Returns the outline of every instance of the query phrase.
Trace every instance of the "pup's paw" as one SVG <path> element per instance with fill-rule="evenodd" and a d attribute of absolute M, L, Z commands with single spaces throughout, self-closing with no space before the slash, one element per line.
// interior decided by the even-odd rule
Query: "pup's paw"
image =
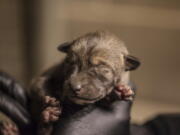
<path fill-rule="evenodd" d="M 3 135 L 20 135 L 19 131 L 15 124 L 14 124 L 10 122 L 2 122 L 0 126 L 0 134 Z"/>
<path fill-rule="evenodd" d="M 117 98 L 121 99 L 122 100 L 132 101 L 134 97 L 135 93 L 134 92 L 129 86 L 125 85 L 119 85 L 115 87 L 114 92 L 116 94 Z"/>
<path fill-rule="evenodd" d="M 57 99 L 56 101 L 56 98 L 48 96 L 45 96 L 44 100 L 45 106 L 41 114 L 41 119 L 43 123 L 49 123 L 54 122 L 58 120 L 60 115 L 62 111 L 61 106 L 60 108 L 60 103 Z"/>
<path fill-rule="evenodd" d="M 42 112 L 42 119 L 43 123 L 47 123 L 54 122 L 58 120 L 61 113 L 61 110 L 59 108 L 55 107 L 49 107 L 45 108 Z"/>
<path fill-rule="evenodd" d="M 50 96 L 45 96 L 44 101 L 44 102 L 46 106 L 50 106 L 59 107 L 60 106 L 60 102 L 55 98 Z"/>

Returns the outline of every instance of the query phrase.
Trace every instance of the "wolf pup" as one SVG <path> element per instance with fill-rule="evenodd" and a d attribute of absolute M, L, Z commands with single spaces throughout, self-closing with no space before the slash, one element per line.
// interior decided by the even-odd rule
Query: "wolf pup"
<path fill-rule="evenodd" d="M 67 54 L 65 58 L 61 63 L 56 65 L 43 73 L 33 81 L 32 85 L 29 91 L 30 107 L 31 113 L 35 121 L 39 123 L 38 126 L 39 126 L 38 135 L 50 135 L 52 131 L 52 127 L 53 123 L 62 117 L 66 117 L 73 114 L 87 105 L 92 104 L 108 97 L 118 98 L 124 100 L 132 100 L 134 93 L 128 85 L 129 81 L 129 71 L 136 69 L 140 64 L 139 60 L 134 57 L 129 55 L 127 49 L 122 41 L 112 34 L 106 31 L 96 31 L 82 36 L 74 40 L 63 44 L 58 47 L 58 50 Z"/>

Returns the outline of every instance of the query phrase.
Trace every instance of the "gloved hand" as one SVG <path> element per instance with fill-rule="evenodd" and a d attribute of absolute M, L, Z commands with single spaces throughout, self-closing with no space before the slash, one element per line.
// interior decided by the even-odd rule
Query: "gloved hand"
<path fill-rule="evenodd" d="M 92 107 L 87 108 L 68 118 L 63 118 L 59 121 L 55 127 L 55 131 L 54 131 L 53 135 L 129 135 L 130 133 L 129 124 L 130 126 L 129 120 L 130 122 L 130 115 L 131 101 L 117 101 L 113 103 L 112 102 L 111 108 L 108 110 L 98 107 L 90 106 Z"/>
<path fill-rule="evenodd" d="M 27 129 L 29 129 L 31 123 L 30 114 L 28 113 L 27 106 L 27 97 L 24 88 L 12 77 L 6 73 L 2 71 L 0 71 L 0 111 L 7 115 L 10 119 L 14 121 L 18 127 L 22 132 L 27 131 Z"/>
<path fill-rule="evenodd" d="M 61 118 L 59 122 L 55 126 L 55 130 L 53 134 L 54 135 L 121 135 L 129 135 L 129 127 L 130 115 L 131 101 L 117 101 L 112 104 L 111 105 L 109 110 L 98 107 L 94 105 L 91 106 L 84 109 L 68 118 Z M 0 110 L 4 112 L 6 114 L 13 120 L 14 120 L 22 132 L 22 133 L 27 135 L 27 133 L 33 134 L 35 134 L 30 132 L 35 131 L 35 129 L 33 128 L 27 129 L 27 128 L 30 123 L 30 119 L 28 115 L 28 110 L 25 108 L 28 107 L 24 104 L 26 101 L 26 95 L 20 88 L 22 87 L 14 87 L 17 86 L 21 86 L 11 77 L 6 74 L 0 72 L 0 80 L 1 86 L 3 86 L 0 90 L 1 94 L 0 99 Z"/>

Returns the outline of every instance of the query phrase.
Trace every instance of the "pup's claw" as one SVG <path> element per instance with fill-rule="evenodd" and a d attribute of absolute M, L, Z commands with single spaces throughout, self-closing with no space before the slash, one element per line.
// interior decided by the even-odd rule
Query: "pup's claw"
<path fill-rule="evenodd" d="M 44 101 L 45 105 L 52 106 L 60 106 L 60 102 L 57 100 L 56 99 L 56 98 L 48 96 L 45 96 Z"/>
<path fill-rule="evenodd" d="M 41 118 L 43 123 L 47 123 L 54 122 L 58 120 L 60 115 L 62 111 L 61 107 L 60 106 L 60 102 L 56 100 L 57 99 L 49 96 L 45 96 L 44 100 L 45 104 L 45 107 L 41 114 Z"/>
<path fill-rule="evenodd" d="M 54 122 L 58 120 L 59 118 L 60 113 L 61 115 L 61 110 L 59 108 L 55 107 L 48 107 L 44 109 L 42 113 L 42 119 L 44 123 Z"/>
<path fill-rule="evenodd" d="M 14 124 L 10 122 L 2 122 L 0 126 L 0 131 L 1 135 L 20 135 L 19 131 L 15 124 Z"/>
<path fill-rule="evenodd" d="M 120 85 L 116 86 L 114 91 L 116 95 L 119 99 L 130 101 L 132 101 L 134 96 L 134 93 L 132 89 L 128 86 L 124 85 Z"/>

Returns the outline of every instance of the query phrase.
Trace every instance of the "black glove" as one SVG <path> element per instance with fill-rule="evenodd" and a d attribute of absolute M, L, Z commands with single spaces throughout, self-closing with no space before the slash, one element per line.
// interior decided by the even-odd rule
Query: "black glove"
<path fill-rule="evenodd" d="M 130 111 L 132 102 L 130 101 L 126 101 L 118 100 L 111 104 L 110 108 L 108 109 L 98 107 L 94 105 L 88 107 L 84 109 L 72 116 L 68 118 L 60 118 L 60 120 L 55 127 L 55 131 L 54 131 L 53 135 L 130 135 Z M 134 86 L 132 82 L 131 84 L 129 84 L 134 91 L 135 91 L 136 88 Z"/>
<path fill-rule="evenodd" d="M 91 106 L 84 109 L 77 113 L 71 117 L 64 119 L 62 117 L 55 127 L 55 131 L 54 131 L 53 135 L 129 135 L 130 130 L 129 129 L 130 114 L 131 102 L 129 101 L 117 101 L 112 104 L 111 109 L 107 110 L 96 106 Z"/>
<path fill-rule="evenodd" d="M 27 96 L 25 92 L 24 88 L 22 88 L 20 84 L 9 75 L 7 73 L 0 71 L 0 111 L 7 115 L 10 119 L 14 121 L 22 133 L 23 132 L 28 130 L 33 126 L 29 126 L 31 125 L 31 119 L 27 109 Z"/>

